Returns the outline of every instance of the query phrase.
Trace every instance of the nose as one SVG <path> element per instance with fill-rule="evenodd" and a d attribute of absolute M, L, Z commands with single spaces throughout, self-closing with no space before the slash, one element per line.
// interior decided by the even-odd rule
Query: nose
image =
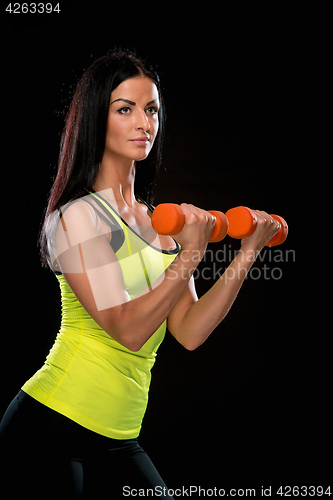
<path fill-rule="evenodd" d="M 138 110 L 136 124 L 136 130 L 140 130 L 147 131 L 150 129 L 150 123 L 146 114 L 144 110 Z"/>

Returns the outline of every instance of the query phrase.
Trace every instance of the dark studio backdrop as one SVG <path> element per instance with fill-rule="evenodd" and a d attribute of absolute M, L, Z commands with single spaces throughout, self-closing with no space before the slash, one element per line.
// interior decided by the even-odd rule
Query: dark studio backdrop
<path fill-rule="evenodd" d="M 186 36 L 181 30 L 182 20 L 175 21 L 173 37 L 161 37 L 156 26 L 142 26 L 135 38 L 132 31 L 127 37 L 119 28 L 128 26 L 120 16 L 112 23 L 117 29 L 90 31 L 88 10 L 80 12 L 74 7 L 57 20 L 43 23 L 30 18 L 29 27 L 22 18 L 7 20 L 2 37 L 2 115 L 4 128 L 2 149 L 6 152 L 3 219 L 5 227 L 3 239 L 5 286 L 2 307 L 10 327 L 3 324 L 1 346 L 1 414 L 23 384 L 42 364 L 52 345 L 60 324 L 60 296 L 57 282 L 51 272 L 41 269 L 36 244 L 40 222 L 53 176 L 64 118 L 63 111 L 83 70 L 97 57 L 116 46 L 134 48 L 157 64 L 163 80 L 167 112 L 164 166 L 159 175 L 155 202 L 189 202 L 203 208 L 225 211 L 234 206 L 243 205 L 282 215 L 289 224 L 290 234 L 284 245 L 267 251 L 243 286 L 229 314 L 204 345 L 193 352 L 187 352 L 168 333 L 160 349 L 153 372 L 150 399 L 141 434 L 141 444 L 146 448 L 169 487 L 192 485 L 245 488 L 274 485 L 327 484 L 329 479 L 325 452 L 328 436 L 328 422 L 325 409 L 328 397 L 325 337 L 319 332 L 313 337 L 312 327 L 303 322 L 305 312 L 298 301 L 300 272 L 296 271 L 296 239 L 298 219 L 298 186 L 294 179 L 299 169 L 296 135 L 299 100 L 299 76 L 298 55 L 302 45 L 286 38 L 287 25 L 272 32 L 269 20 L 264 31 L 234 29 L 228 36 L 220 36 L 217 24 L 207 37 L 198 27 L 187 25 Z M 197 275 L 196 284 L 199 294 L 203 294 L 214 282 L 217 272 L 229 264 L 240 243 L 227 237 L 220 244 L 211 244 Z"/>

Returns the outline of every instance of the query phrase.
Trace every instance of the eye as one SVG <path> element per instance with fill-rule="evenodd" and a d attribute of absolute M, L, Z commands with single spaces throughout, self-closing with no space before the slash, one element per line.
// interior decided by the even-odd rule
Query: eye
<path fill-rule="evenodd" d="M 130 108 L 128 107 L 123 107 L 122 109 L 121 107 L 118 111 L 118 113 L 123 114 L 128 114 L 130 112 Z"/>
<path fill-rule="evenodd" d="M 147 113 L 151 114 L 155 114 L 158 113 L 158 108 L 154 106 L 153 107 L 149 107 L 147 110 Z"/>

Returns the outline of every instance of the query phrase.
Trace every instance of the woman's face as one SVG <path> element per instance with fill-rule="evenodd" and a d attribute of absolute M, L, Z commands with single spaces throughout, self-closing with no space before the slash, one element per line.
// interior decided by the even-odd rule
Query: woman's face
<path fill-rule="evenodd" d="M 104 155 L 115 159 L 121 157 L 137 161 L 145 159 L 148 155 L 152 147 L 158 131 L 159 123 L 158 117 L 159 101 L 158 91 L 156 86 L 150 78 L 143 76 L 135 76 L 124 81 L 111 93 L 107 127 L 105 148 Z"/>

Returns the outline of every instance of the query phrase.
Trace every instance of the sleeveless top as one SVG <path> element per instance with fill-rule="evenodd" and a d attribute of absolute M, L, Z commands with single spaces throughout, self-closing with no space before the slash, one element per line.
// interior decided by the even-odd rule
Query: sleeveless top
<path fill-rule="evenodd" d="M 76 297 L 61 273 L 55 273 L 60 285 L 62 308 L 62 317 L 60 330 L 43 366 L 23 385 L 22 390 L 41 403 L 96 433 L 115 439 L 128 439 L 135 438 L 139 435 L 144 414 L 146 409 L 152 369 L 156 358 L 158 348 L 164 338 L 166 330 L 166 319 L 138 352 L 133 352 L 117 342 L 100 327 L 86 311 Z M 129 226 L 115 210 L 99 193 L 91 192 L 90 196 L 94 198 L 94 210 L 106 220 L 112 220 L 113 228 L 117 226 L 116 236 L 112 233 L 111 244 L 122 271 L 125 287 L 131 299 L 154 284 L 176 257 L 180 250 L 179 244 L 175 242 L 175 249 L 171 251 L 161 250 L 149 244 Z"/>

